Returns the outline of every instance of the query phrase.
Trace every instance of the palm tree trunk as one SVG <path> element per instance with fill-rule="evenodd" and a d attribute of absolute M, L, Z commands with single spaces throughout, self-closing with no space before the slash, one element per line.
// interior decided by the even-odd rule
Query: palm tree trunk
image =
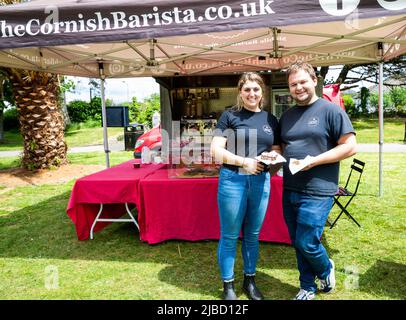
<path fill-rule="evenodd" d="M 17 70 L 13 69 L 11 72 L 11 77 L 15 99 L 19 116 L 20 128 L 24 143 L 24 150 L 22 160 L 22 166 L 30 170 L 34 169 L 56 167 L 61 165 L 67 163 L 67 148 L 64 138 L 64 120 L 60 108 L 57 103 L 58 88 L 57 75 L 30 71 Z"/>

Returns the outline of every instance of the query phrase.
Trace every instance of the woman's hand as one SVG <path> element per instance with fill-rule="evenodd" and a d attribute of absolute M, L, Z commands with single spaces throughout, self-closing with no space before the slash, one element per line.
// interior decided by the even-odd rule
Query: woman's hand
<path fill-rule="evenodd" d="M 262 164 L 256 160 L 251 158 L 244 158 L 243 163 L 243 167 L 247 173 L 252 174 L 258 174 L 264 171 L 265 168 L 263 164 Z"/>

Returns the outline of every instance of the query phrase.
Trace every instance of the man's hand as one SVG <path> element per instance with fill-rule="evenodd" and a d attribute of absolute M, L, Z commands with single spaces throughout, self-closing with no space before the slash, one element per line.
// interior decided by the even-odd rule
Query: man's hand
<path fill-rule="evenodd" d="M 299 171 L 305 171 L 310 169 L 314 167 L 315 165 L 315 157 L 310 156 L 309 155 L 307 159 L 309 159 L 310 163 L 302 169 Z"/>

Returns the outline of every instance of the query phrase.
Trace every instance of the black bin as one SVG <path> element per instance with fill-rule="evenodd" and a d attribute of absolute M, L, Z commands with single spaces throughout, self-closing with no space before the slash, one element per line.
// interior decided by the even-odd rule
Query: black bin
<path fill-rule="evenodd" d="M 140 124 L 128 124 L 130 125 L 124 127 L 124 134 L 125 150 L 128 151 L 132 151 L 134 150 L 136 141 L 140 135 L 141 136 L 144 132 L 144 125 Z"/>

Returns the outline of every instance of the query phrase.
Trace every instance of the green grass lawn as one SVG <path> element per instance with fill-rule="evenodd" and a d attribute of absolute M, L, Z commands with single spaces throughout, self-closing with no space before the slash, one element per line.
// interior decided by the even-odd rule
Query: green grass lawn
<path fill-rule="evenodd" d="M 13 156 L 11 157 L 0 157 L 0 170 L 15 168 L 20 166 L 20 158 L 18 157 Z M 0 184 L 1 186 L 1 181 Z"/>
<path fill-rule="evenodd" d="M 106 165 L 105 152 L 90 152 L 88 153 L 68 153 L 68 157 L 69 163 L 74 164 L 102 165 Z M 133 159 L 133 151 L 111 151 L 109 158 L 110 166 L 116 165 L 131 159 Z"/>
<path fill-rule="evenodd" d="M 96 128 L 84 128 L 73 130 L 69 130 L 65 133 L 65 137 L 68 148 L 80 146 L 91 145 L 103 144 L 103 128 L 98 127 Z M 110 139 L 124 134 L 124 129 L 120 127 L 111 127 L 107 128 L 109 140 Z"/>
<path fill-rule="evenodd" d="M 70 129 L 65 132 L 65 140 L 69 148 L 73 147 L 91 145 L 103 144 L 103 128 L 99 127 L 87 128 L 79 128 L 75 127 Z M 22 150 L 23 146 L 23 141 L 21 136 L 19 132 L 15 131 L 5 131 L 5 137 L 4 142 L 0 142 L 0 151 Z M 107 129 L 109 139 L 111 139 L 124 134 L 124 129 L 120 127 L 111 127 Z"/>
<path fill-rule="evenodd" d="M 93 241 L 78 241 L 73 224 L 65 212 L 74 180 L 66 184 L 18 187 L 8 191 L 0 191 L 0 299 L 220 299 L 221 285 L 216 259 L 217 241 L 188 242 L 184 241 L 169 241 L 155 245 L 149 245 L 140 241 L 134 225 L 127 223 L 110 225 L 96 235 Z M 332 230 L 326 228 L 322 240 L 336 265 L 337 289 L 330 295 L 317 294 L 317 300 L 345 299 L 364 300 L 406 300 L 406 223 L 405 219 L 406 205 L 406 164 L 403 153 L 384 153 L 384 197 L 378 197 L 378 153 L 360 153 L 355 157 L 366 162 L 365 170 L 358 195 L 348 209 L 363 227 L 358 227 L 346 217 L 342 217 Z M 294 251 L 290 246 L 273 243 L 261 243 L 257 277 L 257 282 L 267 299 L 290 299 L 298 292 L 298 280 Z M 77 154 L 69 157 L 73 163 L 104 163 L 103 153 L 93 156 L 83 157 Z M 236 267 L 236 288 L 240 299 L 246 299 L 241 291 L 242 271 L 240 252 L 239 250 Z M 342 161 L 341 180 L 346 178 L 352 159 Z M 125 153 L 112 153 L 112 163 L 119 163 L 129 158 Z M 333 208 L 330 220 L 338 214 L 337 208 Z"/>
<path fill-rule="evenodd" d="M 378 119 L 353 119 L 352 122 L 355 129 L 357 133 L 357 143 L 379 143 L 379 130 Z M 384 120 L 384 143 L 403 143 L 405 132 L 405 118 L 388 118 Z"/>
<path fill-rule="evenodd" d="M 12 130 L 14 131 L 5 131 L 4 134 L 4 139 L 0 144 L 0 151 L 1 151 L 22 150 L 23 146 L 22 135 L 18 132 L 20 131 L 16 131 Z"/>

